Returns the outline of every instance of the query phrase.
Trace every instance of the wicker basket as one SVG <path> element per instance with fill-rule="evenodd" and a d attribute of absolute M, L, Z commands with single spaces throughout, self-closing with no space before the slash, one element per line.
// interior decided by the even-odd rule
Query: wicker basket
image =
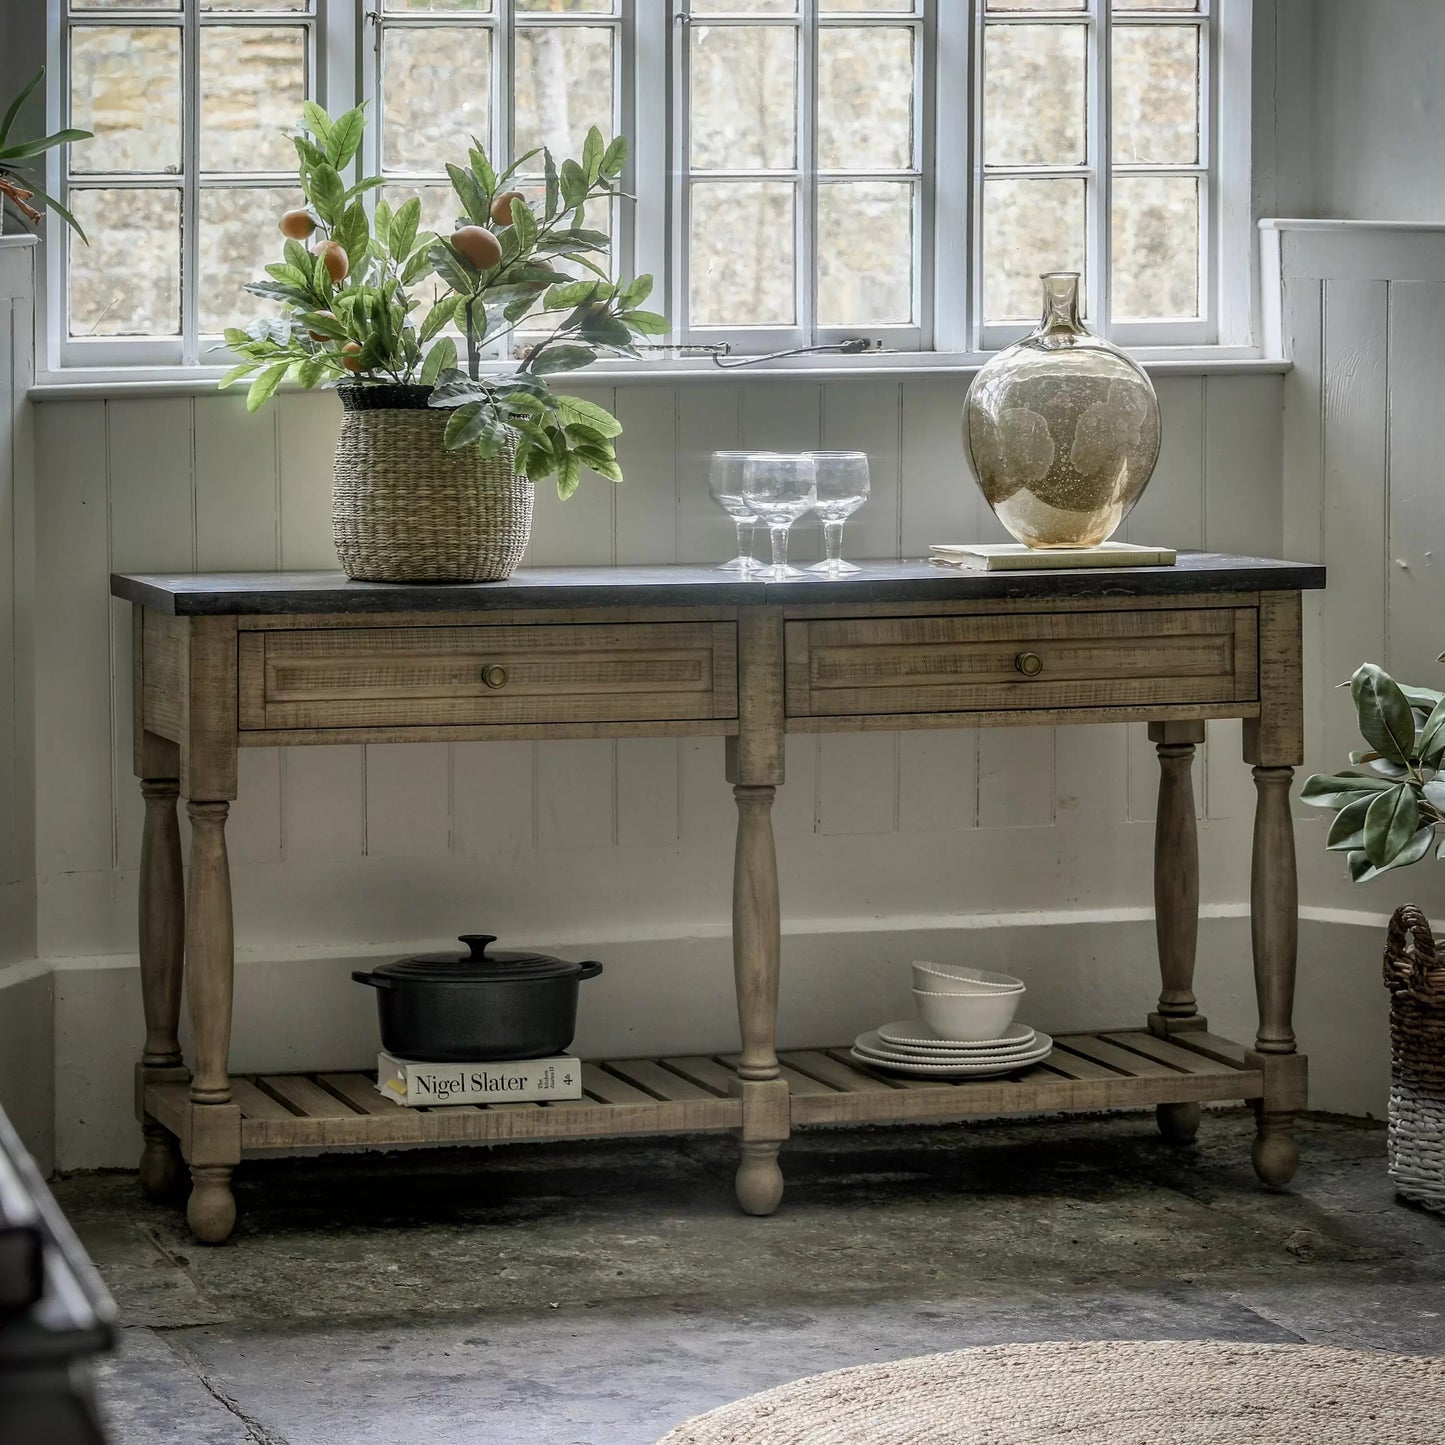
<path fill-rule="evenodd" d="M 1417 907 L 1408 904 L 1397 909 L 1390 920 L 1384 959 L 1384 980 L 1392 995 L 1391 1026 L 1393 1066 L 1388 1135 L 1389 1171 L 1399 1194 L 1429 1209 L 1445 1212 L 1445 966 L 1441 965 L 1428 921 Z"/>
<path fill-rule="evenodd" d="M 395 385 L 344 385 L 338 388 L 344 413 L 335 456 L 333 534 L 341 565 L 352 579 L 397 582 L 451 581 L 466 582 L 504 580 L 517 567 L 529 538 L 534 496 L 533 483 L 515 473 L 511 449 L 487 460 L 474 448 L 448 452 L 442 439 L 449 412 L 427 407 L 430 388 Z"/>

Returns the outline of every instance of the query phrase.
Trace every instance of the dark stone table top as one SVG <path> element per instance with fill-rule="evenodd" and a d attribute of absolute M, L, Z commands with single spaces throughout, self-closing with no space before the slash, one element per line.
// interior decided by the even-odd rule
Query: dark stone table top
<path fill-rule="evenodd" d="M 837 580 L 814 575 L 782 582 L 746 580 L 708 566 L 666 564 L 622 567 L 590 566 L 520 569 L 504 582 L 403 584 L 352 581 L 339 571 L 111 575 L 111 594 L 170 615 L 260 615 L 642 606 L 905 602 L 986 599 L 1046 600 L 1057 598 L 1156 596 L 1190 593 L 1311 590 L 1325 587 L 1325 569 L 1320 565 L 1201 552 L 1181 552 L 1173 567 L 1060 569 L 1016 572 L 969 572 L 922 560 L 864 561 L 859 573 Z"/>

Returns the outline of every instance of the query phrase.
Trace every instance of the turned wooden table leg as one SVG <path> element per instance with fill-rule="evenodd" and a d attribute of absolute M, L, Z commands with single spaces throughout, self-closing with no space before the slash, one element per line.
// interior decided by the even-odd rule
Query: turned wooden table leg
<path fill-rule="evenodd" d="M 139 1166 L 140 1186 L 154 1200 L 167 1196 L 176 1186 L 181 1162 L 176 1137 L 146 1112 L 144 1095 L 147 1083 L 179 1082 L 186 1079 L 178 1037 L 184 951 L 184 884 L 177 810 L 179 783 L 176 777 L 142 778 L 141 787 L 145 803 L 139 886 L 139 958 L 146 1033 L 144 1051 L 137 1069 L 137 1112 L 142 1124 L 143 1148 Z"/>
<path fill-rule="evenodd" d="M 736 1085 L 743 1106 L 736 1191 L 740 1207 L 749 1214 L 766 1215 L 776 1211 L 784 1189 L 777 1155 L 791 1128 L 788 1084 L 781 1078 L 775 1047 L 781 952 L 780 896 L 771 812 L 777 786 L 783 781 L 782 620 L 778 609 L 745 606 L 738 615 L 739 733 L 727 741 L 727 776 L 733 784 L 738 816 L 733 885 L 733 943 L 735 980 L 741 1039 Z"/>
<path fill-rule="evenodd" d="M 1157 1012 L 1150 1016 L 1150 1030 L 1161 1037 L 1190 1028 L 1204 1028 L 1192 990 L 1197 948 L 1199 905 L 1199 860 L 1192 768 L 1197 745 L 1204 741 L 1206 727 L 1202 721 L 1150 723 L 1148 736 L 1155 742 L 1160 768 L 1154 851 L 1154 892 L 1157 948 L 1162 985 Z M 1156 1119 L 1161 1133 L 1172 1142 L 1188 1143 L 1197 1133 L 1201 1118 L 1200 1104 L 1192 1102 L 1156 1105 Z"/>
<path fill-rule="evenodd" d="M 225 801 L 188 801 L 187 809 L 192 825 L 186 940 L 186 991 L 194 1044 L 195 1066 L 191 1082 L 191 1146 L 189 1155 L 193 1185 L 186 1214 L 195 1238 L 206 1243 L 224 1242 L 235 1222 L 235 1206 L 230 1186 L 231 1173 L 239 1158 L 239 1111 L 232 1103 L 228 1068 L 234 960 L 231 889 L 224 831 L 230 805 Z"/>
<path fill-rule="evenodd" d="M 1254 1103 L 1257 1128 L 1252 1160 L 1259 1179 L 1276 1187 L 1288 1183 L 1298 1166 L 1298 1149 L 1292 1135 L 1294 1119 L 1307 1103 L 1307 1061 L 1297 1050 L 1292 1021 L 1298 937 L 1298 888 L 1290 791 L 1294 769 L 1304 758 L 1301 680 L 1301 601 L 1299 593 L 1262 593 L 1259 613 L 1260 717 L 1245 722 L 1244 758 L 1253 765 L 1256 799 L 1251 878 L 1251 939 L 1259 1021 L 1255 1046 L 1246 1059 L 1263 1074 L 1263 1096 Z"/>

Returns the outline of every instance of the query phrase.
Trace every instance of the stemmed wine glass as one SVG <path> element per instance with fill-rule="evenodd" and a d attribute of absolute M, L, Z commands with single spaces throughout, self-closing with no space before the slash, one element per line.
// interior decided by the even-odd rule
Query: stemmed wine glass
<path fill-rule="evenodd" d="M 817 498 L 815 509 L 823 522 L 826 559 L 809 567 L 809 571 L 836 577 L 861 572 L 860 568 L 842 559 L 841 550 L 843 526 L 846 520 L 867 501 L 870 488 L 869 464 L 866 453 L 854 451 L 816 451 L 807 453 L 815 462 Z"/>
<path fill-rule="evenodd" d="M 735 523 L 738 555 L 733 559 L 715 569 L 749 574 L 760 565 L 753 556 L 753 536 L 756 519 L 743 496 L 744 468 L 753 451 L 721 450 L 712 453 L 710 469 L 710 489 L 713 499 Z"/>
<path fill-rule="evenodd" d="M 803 573 L 787 564 L 789 528 L 817 503 L 816 468 L 812 457 L 805 454 L 758 453 L 749 457 L 744 466 L 743 496 L 753 516 L 769 527 L 773 562 L 756 574 L 771 581 L 802 577 Z"/>

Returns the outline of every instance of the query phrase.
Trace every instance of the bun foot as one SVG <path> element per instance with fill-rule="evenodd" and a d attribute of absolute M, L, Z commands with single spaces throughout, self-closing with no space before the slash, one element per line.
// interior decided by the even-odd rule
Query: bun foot
<path fill-rule="evenodd" d="M 192 1234 L 199 1243 L 222 1244 L 230 1237 L 236 1218 L 236 1206 L 230 1186 L 232 1166 L 192 1166 L 192 1189 L 187 1206 L 187 1218 Z"/>
<path fill-rule="evenodd" d="M 145 1197 L 153 1202 L 162 1202 L 176 1195 L 182 1172 L 182 1162 L 176 1140 L 170 1132 L 159 1125 L 149 1124 L 143 1126 L 144 1143 L 138 1169 L 140 1187 Z"/>
<path fill-rule="evenodd" d="M 1156 1120 L 1160 1133 L 1166 1141 L 1176 1144 L 1188 1144 L 1193 1141 L 1200 1127 L 1202 1113 L 1200 1103 L 1176 1103 L 1156 1105 Z"/>
<path fill-rule="evenodd" d="M 767 1216 L 775 1212 L 781 1200 L 784 1188 L 783 1176 L 777 1161 L 779 1143 L 755 1143 L 745 1142 L 740 1145 L 741 1157 L 735 1181 L 736 1194 L 740 1206 L 745 1213 L 756 1216 Z"/>
<path fill-rule="evenodd" d="M 1293 1114 L 1262 1114 L 1258 1115 L 1257 1132 L 1252 1151 L 1253 1166 L 1258 1177 L 1262 1182 L 1275 1187 L 1284 1187 L 1293 1177 L 1299 1164 L 1299 1150 L 1292 1136 Z"/>

